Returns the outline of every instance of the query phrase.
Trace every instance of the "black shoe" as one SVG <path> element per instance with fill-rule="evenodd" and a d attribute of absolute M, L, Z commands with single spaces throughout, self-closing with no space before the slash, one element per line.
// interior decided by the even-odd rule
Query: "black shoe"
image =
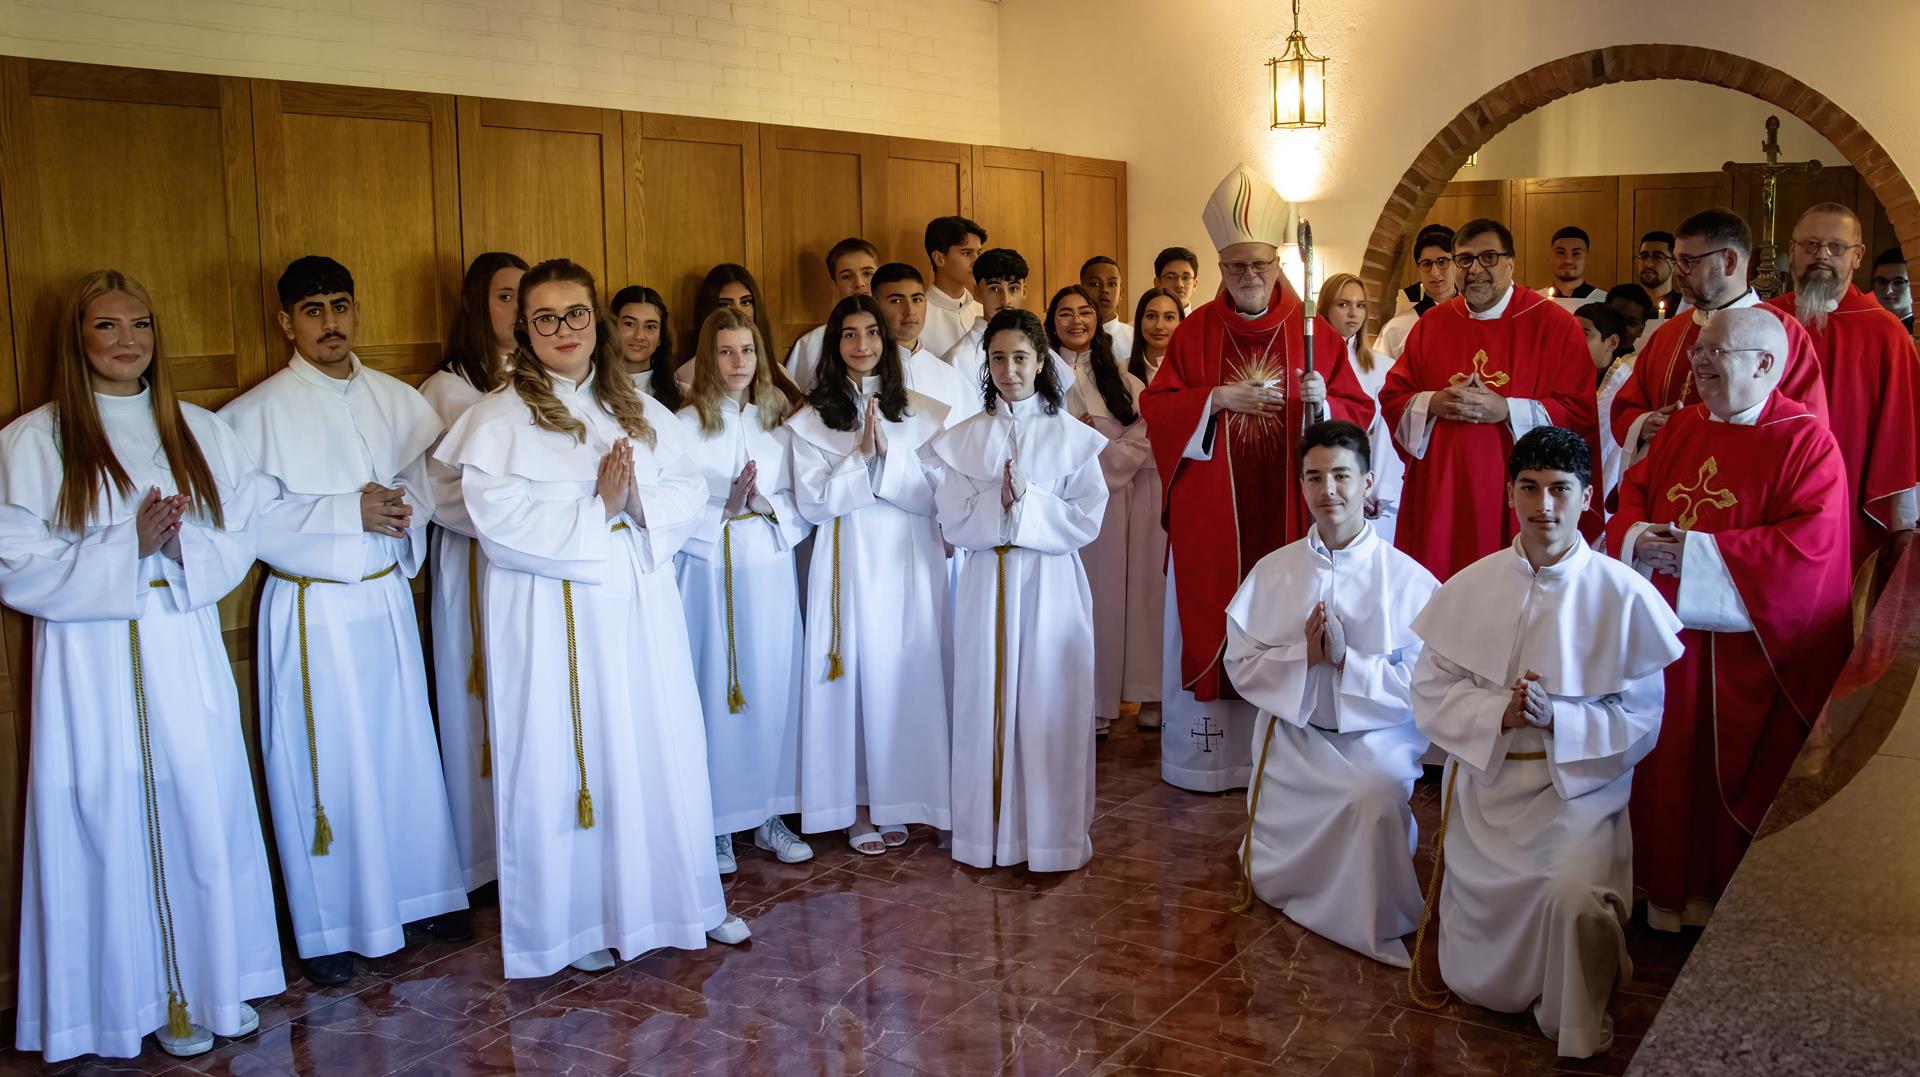
<path fill-rule="evenodd" d="M 422 923 L 422 927 L 434 938 L 441 941 L 456 942 L 465 941 L 473 937 L 472 919 L 470 909 L 459 909 L 431 918 Z"/>
<path fill-rule="evenodd" d="M 302 960 L 305 976 L 316 986 L 325 987 L 337 986 L 352 980 L 355 970 L 353 954 L 345 952 Z"/>

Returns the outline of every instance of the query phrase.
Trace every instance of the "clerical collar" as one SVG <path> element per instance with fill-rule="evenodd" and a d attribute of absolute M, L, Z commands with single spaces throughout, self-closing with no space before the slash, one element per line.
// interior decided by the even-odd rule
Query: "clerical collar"
<path fill-rule="evenodd" d="M 123 396 L 94 392 L 97 410 L 103 413 L 133 413 L 150 411 L 150 384 L 143 378 L 138 392 L 129 396 Z"/>
<path fill-rule="evenodd" d="M 1510 283 L 1507 289 L 1497 301 L 1484 311 L 1475 312 L 1469 304 L 1466 308 L 1469 318 L 1473 320 L 1496 320 L 1502 316 L 1514 297 L 1516 286 Z"/>
<path fill-rule="evenodd" d="M 1331 560 L 1335 554 L 1350 556 L 1362 553 L 1377 533 L 1370 521 L 1362 521 L 1362 530 L 1345 546 L 1338 550 L 1331 550 L 1320 535 L 1318 522 L 1309 527 L 1308 537 L 1309 549 L 1321 558 Z"/>
<path fill-rule="evenodd" d="M 1705 326 L 1713 313 L 1722 310 L 1740 309 L 1761 306 L 1761 301 L 1754 289 L 1750 288 L 1739 296 L 1720 307 L 1705 309 L 1696 305 L 1691 312 L 1694 323 L 1699 326 Z"/>
<path fill-rule="evenodd" d="M 1771 394 L 1758 403 L 1729 417 L 1723 419 L 1709 411 L 1709 420 L 1715 422 L 1723 422 L 1730 425 L 1743 426 L 1752 426 L 1756 425 L 1771 396 Z"/>
<path fill-rule="evenodd" d="M 1521 537 L 1516 535 L 1511 548 L 1520 571 L 1527 575 L 1538 578 L 1551 578 L 1570 575 L 1584 565 L 1586 556 L 1592 552 L 1585 542 L 1577 540 L 1573 542 L 1568 552 L 1555 562 L 1535 568 L 1529 558 Z"/>
<path fill-rule="evenodd" d="M 956 313 L 961 312 L 974 301 L 970 292 L 964 289 L 959 297 L 950 296 L 941 289 L 936 282 L 928 286 L 927 297 L 929 304 Z"/>
<path fill-rule="evenodd" d="M 1002 397 L 997 402 L 996 413 L 1005 413 L 1009 418 L 1024 421 L 1044 414 L 1045 401 L 1037 391 L 1023 400 L 1009 401 Z"/>
<path fill-rule="evenodd" d="M 346 360 L 349 365 L 349 376 L 344 379 L 336 378 L 326 373 L 296 350 L 289 364 L 290 369 L 304 381 L 316 386 L 325 388 L 343 397 L 357 380 L 364 367 L 354 353 L 350 352 Z"/>

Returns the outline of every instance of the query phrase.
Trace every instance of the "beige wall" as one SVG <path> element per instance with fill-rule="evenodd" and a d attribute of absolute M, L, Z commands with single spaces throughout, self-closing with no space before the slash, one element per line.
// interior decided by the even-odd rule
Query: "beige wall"
<path fill-rule="evenodd" d="M 570 104 L 896 135 L 966 143 L 995 143 L 999 132 L 997 6 L 991 0 L 0 0 L 0 53 L 22 57 Z"/>
<path fill-rule="evenodd" d="M 1846 165 L 1846 158 L 1833 145 L 1789 112 L 1740 92 L 1697 82 L 1665 81 L 1604 85 L 1561 99 L 1518 120 L 1479 151 L 1477 164 L 1458 173 L 1460 181 L 1718 171 L 1726 160 L 1760 161 L 1766 117 L 1780 116 L 1779 140 L 1782 161 L 1816 159 L 1827 165 Z M 1684 117 L 1690 135 L 1685 139 L 1649 137 L 1652 132 L 1668 129 L 1677 117 Z"/>
<path fill-rule="evenodd" d="M 1157 249 L 1175 243 L 1206 249 L 1198 212 L 1211 187 L 1240 159 L 1262 170 L 1291 198 L 1305 200 L 1326 269 L 1356 269 L 1380 210 L 1416 154 L 1463 107 L 1501 82 L 1534 66 L 1587 49 L 1642 42 L 1700 45 L 1748 56 L 1799 78 L 1851 113 L 1912 177 L 1920 178 L 1920 112 L 1913 108 L 1910 44 L 1920 32 L 1920 5 L 1900 0 L 1867 0 L 1837 8 L 1748 0 L 1622 0 L 1574 6 L 1512 0 L 1339 0 L 1306 0 L 1302 27 L 1316 51 L 1329 56 L 1329 128 L 1310 132 L 1269 132 L 1265 59 L 1281 49 L 1290 19 L 1288 4 L 1219 0 L 1007 0 L 1001 12 L 1002 145 L 1023 145 L 1043 138 L 1052 149 L 1127 160 L 1130 195 L 1130 285 L 1144 282 Z M 1684 141 L 1701 135 L 1676 118 L 1650 127 L 1643 141 Z M 1047 103 L 1069 98 L 1086 102 L 1085 122 L 1068 122 Z M 1065 41 L 1099 67 L 1058 62 Z M 1214 288 L 1218 278 L 1207 271 L 1202 286 Z"/>

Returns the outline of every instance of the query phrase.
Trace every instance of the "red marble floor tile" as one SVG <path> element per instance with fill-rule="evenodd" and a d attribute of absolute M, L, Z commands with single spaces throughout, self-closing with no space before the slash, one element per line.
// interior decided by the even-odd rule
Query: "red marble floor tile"
<path fill-rule="evenodd" d="M 895 1052 L 891 1058 L 930 1074 L 953 1075 L 995 1074 L 1007 1077 L 1083 1077 L 1134 1038 L 1134 1030 L 1035 1001 L 995 991 L 982 995 Z"/>
<path fill-rule="evenodd" d="M 976 913 L 991 916 L 990 929 L 998 932 L 1024 935 L 1083 931 L 1127 902 L 1127 894 L 1110 888 L 1040 892 L 1013 891 L 977 886 L 966 893 L 956 895 L 940 909 L 943 916 L 957 918 Z"/>
<path fill-rule="evenodd" d="M 1037 956 L 1007 978 L 998 989 L 1000 993 L 1028 999 L 1142 1031 L 1220 969 L 1218 964 L 1132 943 L 1095 939 L 1087 944 Z"/>
<path fill-rule="evenodd" d="M 488 1022 L 475 1018 L 442 1016 L 411 1005 L 386 982 L 330 1006 L 216 1051 L 217 1063 L 227 1068 L 215 1072 L 243 1073 L 260 1072 L 246 1067 L 261 1064 L 304 1074 L 389 1073 L 485 1028 Z"/>
<path fill-rule="evenodd" d="M 1096 1077 L 1217 1077 L 1230 1074 L 1251 1076 L 1285 1074 L 1289 1071 L 1212 1051 L 1200 1047 L 1148 1033 L 1142 1033 L 1094 1071 Z"/>
<path fill-rule="evenodd" d="M 359 962 L 363 972 L 384 978 L 399 976 L 440 959 L 490 941 L 497 945 L 499 934 L 499 909 L 496 904 L 472 909 L 473 937 L 459 942 L 446 942 L 438 940 L 419 927 L 409 927 L 406 932 L 406 943 L 399 951 L 374 958 L 364 958 Z"/>
<path fill-rule="evenodd" d="M 1098 936 L 1136 943 L 1224 964 L 1273 929 L 1281 916 L 1264 903 L 1257 902 L 1247 913 L 1232 912 L 1235 896 L 1186 887 L 1161 885 L 1149 888 L 1096 920 L 1090 928 Z"/>
<path fill-rule="evenodd" d="M 877 1077 L 902 1077 L 913 1072 L 911 1068 L 837 1042 L 794 1029 L 765 1015 L 756 1015 L 727 1029 L 710 1029 L 638 1065 L 631 1073 L 638 1077 L 739 1077 L 743 1075 L 774 1077 L 849 1077 L 856 1074 Z"/>
<path fill-rule="evenodd" d="M 768 995 L 755 1010 L 823 1040 L 887 1056 L 990 988 L 893 961 L 873 962 L 868 954 L 850 952 L 806 979 Z"/>
<path fill-rule="evenodd" d="M 777 896 L 772 902 L 746 912 L 756 936 L 798 932 L 846 948 L 882 947 L 899 930 L 936 913 L 947 901 L 936 894 L 859 875 L 850 871 L 836 870 Z"/>
<path fill-rule="evenodd" d="M 972 891 L 979 878 L 990 873 L 958 862 L 954 859 L 950 848 L 944 848 L 932 839 L 931 831 L 914 834 L 905 845 L 889 849 L 880 856 L 854 855 L 858 858 L 846 864 L 846 871 L 871 879 L 879 880 L 922 891 L 937 900 Z"/>
<path fill-rule="evenodd" d="M 1223 967 L 1150 1027 L 1151 1033 L 1290 1072 L 1314 1073 L 1333 1059 L 1365 1030 L 1384 1006 L 1384 998 L 1345 995 L 1324 990 L 1324 977 L 1301 978 L 1299 969 L 1278 961 L 1256 961 L 1244 956 Z"/>
<path fill-rule="evenodd" d="M 571 990 L 590 975 L 568 968 L 544 978 L 507 979 L 496 941 L 448 956 L 386 982 L 393 997 L 423 1012 L 449 1020 L 472 1019 L 492 1026 Z"/>
<path fill-rule="evenodd" d="M 1322 1070 L 1323 1077 L 1376 1077 L 1393 1074 L 1452 1077 L 1529 1077 L 1549 1071 L 1556 1061 L 1553 1045 L 1542 1036 L 1524 1037 L 1434 1015 L 1387 1006 L 1361 1034 Z"/>
<path fill-rule="evenodd" d="M 26 1053 L 7 1048 L 0 1056 L 0 1075 L 11 1077 L 30 1075 L 57 1075 L 61 1077 L 131 1077 L 137 1075 L 158 1074 L 177 1070 L 182 1061 L 165 1054 L 149 1038 L 142 1043 L 143 1054 L 131 1059 L 109 1059 L 94 1055 L 87 1055 L 52 1064 L 44 1064 L 39 1053 Z M 6 1024 L 12 1026 L 11 1013 Z"/>
<path fill-rule="evenodd" d="M 776 929 L 762 916 L 752 939 L 738 946 L 710 945 L 699 951 L 660 949 L 624 966 L 622 970 L 640 973 L 687 990 L 715 1005 L 756 1005 L 770 995 L 821 971 L 847 951 L 845 947 L 802 932 Z M 881 959 L 868 956 L 875 964 Z"/>
<path fill-rule="evenodd" d="M 893 958 L 913 966 L 982 986 L 998 984 L 1036 958 L 1068 949 L 1089 946 L 1092 940 L 1088 933 L 1051 927 L 1021 926 L 1004 920 L 998 904 L 960 901 L 869 943 L 868 952 Z"/>
<path fill-rule="evenodd" d="M 827 862 L 816 854 L 815 860 L 794 864 L 784 864 L 771 854 L 755 849 L 741 841 L 735 841 L 735 850 L 739 870 L 721 879 L 730 911 L 738 914 L 814 878 L 835 870 L 842 862 Z"/>

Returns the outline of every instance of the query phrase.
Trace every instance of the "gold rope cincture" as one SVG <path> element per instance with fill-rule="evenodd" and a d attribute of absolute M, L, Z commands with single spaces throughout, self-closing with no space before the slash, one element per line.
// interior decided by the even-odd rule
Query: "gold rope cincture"
<path fill-rule="evenodd" d="M 1435 833 L 1433 863 L 1424 897 L 1422 914 L 1418 923 L 1410 965 L 1408 982 L 1410 997 L 1426 1010 L 1439 1010 L 1451 999 L 1451 991 L 1444 986 L 1436 990 L 1427 986 L 1421 974 L 1421 957 L 1427 932 L 1436 909 L 1444 872 L 1444 845 L 1449 823 L 1459 763 L 1450 759 L 1441 819 Z M 1542 761 L 1548 757 L 1545 751 L 1507 753 L 1505 759 L 1516 761 Z"/>
<path fill-rule="evenodd" d="M 836 517 L 833 522 L 830 607 L 831 617 L 831 629 L 827 655 L 828 669 L 827 679 L 832 682 L 844 675 L 841 650 L 841 517 Z"/>
<path fill-rule="evenodd" d="M 728 518 L 723 524 L 722 535 L 723 565 L 727 642 L 726 654 L 728 673 L 728 687 L 727 700 L 730 713 L 739 713 L 746 705 L 739 678 L 735 633 L 734 587 L 731 547 L 731 523 L 757 518 L 764 518 L 777 523 L 777 517 L 771 514 L 748 511 Z"/>
<path fill-rule="evenodd" d="M 309 747 L 313 797 L 315 832 L 311 853 L 316 856 L 327 856 L 333 839 L 333 834 L 321 800 L 316 731 L 312 699 L 306 606 L 307 587 L 316 583 L 340 585 L 343 581 L 315 577 L 295 576 L 269 567 L 271 577 L 297 585 L 297 615 L 304 711 Z M 398 569 L 397 562 L 377 572 L 363 576 L 359 582 L 367 582 L 383 578 Z"/>
<path fill-rule="evenodd" d="M 995 614 L 994 715 L 994 733 L 992 791 L 993 797 L 992 818 L 995 846 L 998 841 L 998 829 L 1002 800 L 1002 778 L 1004 757 L 1006 653 L 1006 554 L 1017 547 L 1009 544 L 995 546 L 997 576 Z"/>
<path fill-rule="evenodd" d="M 1255 897 L 1250 871 L 1250 864 L 1253 834 L 1265 765 L 1271 745 L 1274 729 L 1280 719 L 1270 715 L 1256 769 L 1253 773 L 1253 785 L 1249 797 L 1248 823 L 1241 854 L 1241 877 L 1236 889 L 1236 901 L 1231 911 L 1244 914 L 1252 909 Z"/>
<path fill-rule="evenodd" d="M 567 644 L 571 714 L 575 758 L 579 779 L 579 789 L 576 800 L 576 814 L 579 828 L 592 829 L 595 822 L 584 751 L 584 733 L 579 670 L 576 624 L 570 580 L 562 580 L 562 588 Z M 610 533 L 618 533 L 630 529 L 624 520 L 610 526 Z"/>
<path fill-rule="evenodd" d="M 173 919 L 167 885 L 148 708 L 144 688 L 142 652 L 138 619 L 128 621 L 132 683 L 143 772 L 144 797 L 148 828 L 150 869 L 154 880 L 154 896 L 168 996 L 167 1034 L 177 1040 L 191 1036 L 192 1024 L 185 998 L 183 978 L 179 971 Z M 166 580 L 150 581 L 150 587 L 167 587 Z"/>
<path fill-rule="evenodd" d="M 489 778 L 491 774 L 490 732 L 485 711 L 486 691 L 478 562 L 479 545 L 477 539 L 469 539 L 467 562 L 468 604 L 470 639 L 470 658 L 466 691 L 481 702 L 480 724 L 481 740 L 480 778 Z"/>

